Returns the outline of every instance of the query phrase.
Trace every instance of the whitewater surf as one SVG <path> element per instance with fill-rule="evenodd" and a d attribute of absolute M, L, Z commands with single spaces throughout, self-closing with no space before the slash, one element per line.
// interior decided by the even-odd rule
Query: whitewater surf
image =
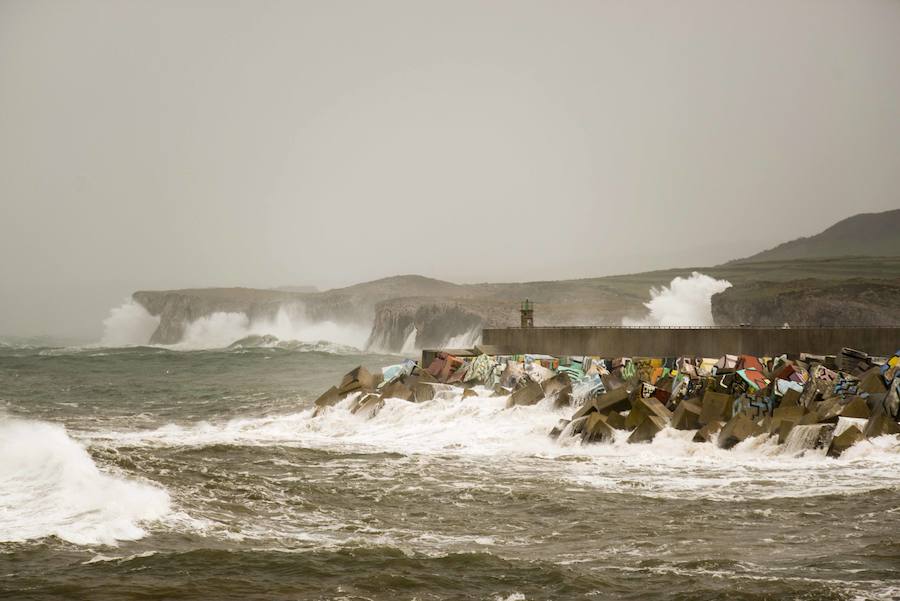
<path fill-rule="evenodd" d="M 11 347 L 0 348 L 0 385 L 3 407 L 0 440 L 0 594 L 29 590 L 33 599 L 72 598 L 167 598 L 171 589 L 206 598 L 243 600 L 259 589 L 289 598 L 545 599 L 604 598 L 617 591 L 638 590 L 642 598 L 733 599 L 736 591 L 745 598 L 892 599 L 899 590 L 900 454 L 895 437 L 881 437 L 856 445 L 834 460 L 819 450 L 794 451 L 765 437 L 749 438 L 731 450 L 690 442 L 690 433 L 666 429 L 648 445 L 628 445 L 622 436 L 604 445 L 552 441 L 546 433 L 571 411 L 544 401 L 534 406 L 506 408 L 506 400 L 480 388 L 467 399 L 451 389 L 422 404 L 390 399 L 371 418 L 349 412 L 352 396 L 315 416 L 311 400 L 359 362 L 374 368 L 396 362 L 397 358 L 335 348 L 267 346 L 185 351 L 154 347 L 53 349 Z"/>

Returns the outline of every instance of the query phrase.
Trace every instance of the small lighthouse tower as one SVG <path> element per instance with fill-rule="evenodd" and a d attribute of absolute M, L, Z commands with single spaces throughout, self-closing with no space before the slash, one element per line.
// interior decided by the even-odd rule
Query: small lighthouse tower
<path fill-rule="evenodd" d="M 527 299 L 522 302 L 520 311 L 521 315 L 521 328 L 534 328 L 533 303 Z"/>

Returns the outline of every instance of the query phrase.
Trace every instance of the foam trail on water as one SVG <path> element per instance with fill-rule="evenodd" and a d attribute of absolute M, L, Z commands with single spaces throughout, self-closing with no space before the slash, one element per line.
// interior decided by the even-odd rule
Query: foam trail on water
<path fill-rule="evenodd" d="M 142 345 L 147 344 L 160 322 L 160 316 L 153 316 L 140 304 L 131 299 L 127 299 L 123 304 L 110 310 L 110 314 L 103 322 L 104 330 L 100 345 L 111 347 Z"/>
<path fill-rule="evenodd" d="M 146 534 L 140 523 L 159 519 L 169 512 L 169 494 L 160 488 L 110 475 L 100 471 L 84 448 L 71 438 L 62 427 L 48 423 L 0 418 L 0 542 L 22 541 L 54 536 L 78 545 L 114 544 L 118 541 L 139 539 Z"/>
<path fill-rule="evenodd" d="M 698 272 L 693 272 L 689 278 L 675 277 L 669 285 L 661 288 L 650 288 L 651 300 L 643 304 L 650 311 L 646 317 L 639 319 L 624 318 L 621 323 L 626 326 L 715 326 L 711 308 L 711 296 L 732 287 L 731 283 L 725 280 L 718 280 Z"/>

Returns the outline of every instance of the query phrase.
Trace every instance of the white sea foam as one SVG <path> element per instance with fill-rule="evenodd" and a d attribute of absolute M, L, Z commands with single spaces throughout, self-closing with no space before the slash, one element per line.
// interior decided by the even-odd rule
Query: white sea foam
<path fill-rule="evenodd" d="M 249 336 L 273 336 L 282 342 L 306 342 L 311 343 L 326 342 L 334 344 L 336 348 L 363 348 L 368 337 L 370 328 L 361 324 L 339 323 L 332 321 L 315 321 L 308 318 L 302 304 L 283 304 L 272 318 L 252 318 L 242 312 L 215 312 L 186 324 L 182 340 L 169 347 L 178 350 L 220 349 Z M 148 344 L 153 333 L 160 323 L 160 317 L 151 316 L 142 305 L 130 299 L 112 310 L 108 318 L 103 322 L 104 330 L 100 345 L 114 347 Z"/>
<path fill-rule="evenodd" d="M 471 348 L 481 343 L 482 331 L 480 326 L 476 326 L 465 331 L 452 335 L 448 335 L 443 342 L 435 347 L 448 349 Z M 422 346 L 418 341 L 418 331 L 411 325 L 409 331 L 405 338 L 399 354 L 407 356 L 412 356 L 422 350 Z M 391 349 L 379 348 L 382 346 L 377 343 L 368 349 L 373 352 L 378 351 L 390 353 Z"/>
<path fill-rule="evenodd" d="M 650 444 L 627 444 L 628 433 L 620 430 L 611 444 L 582 445 L 578 439 L 553 441 L 546 435 L 558 419 L 571 416 L 571 408 L 555 409 L 549 400 L 530 407 L 506 408 L 506 398 L 485 397 L 487 390 L 477 389 L 480 395 L 461 400 L 458 392 L 418 404 L 387 398 L 382 409 L 369 419 L 349 412 L 352 396 L 314 418 L 311 409 L 285 415 L 183 426 L 171 424 L 152 431 L 107 432 L 90 435 L 119 445 L 284 445 L 352 452 L 392 452 L 430 456 L 456 455 L 463 460 L 502 456 L 509 466 L 526 464 L 529 472 L 547 471 L 551 477 L 572 485 L 622 492 L 638 490 L 661 497 L 692 497 L 730 500 L 750 497 L 803 496 L 810 494 L 849 494 L 885 487 L 900 487 L 900 443 L 895 436 L 860 442 L 838 459 L 826 458 L 824 450 L 809 450 L 799 456 L 789 453 L 772 437 L 753 437 L 726 451 L 711 443 L 692 443 L 693 432 L 664 429 Z"/>
<path fill-rule="evenodd" d="M 506 398 L 479 396 L 461 399 L 458 392 L 438 395 L 432 402 L 412 403 L 397 399 L 386 399 L 383 407 L 370 419 L 348 411 L 356 396 L 350 396 L 318 417 L 313 417 L 311 408 L 290 414 L 259 418 L 236 419 L 217 424 L 202 422 L 187 426 L 172 424 L 150 431 L 84 433 L 89 437 L 105 438 L 129 444 L 196 445 L 227 444 L 294 444 L 319 448 L 356 449 L 418 453 L 442 452 L 448 449 L 467 454 L 531 453 L 552 450 L 557 446 L 545 436 L 550 425 L 572 410 L 554 410 L 545 402 L 533 407 L 505 408 Z"/>
<path fill-rule="evenodd" d="M 111 347 L 142 345 L 147 344 L 160 322 L 160 316 L 153 316 L 140 304 L 131 299 L 127 299 L 123 304 L 110 310 L 110 314 L 103 322 L 104 330 L 100 345 Z"/>
<path fill-rule="evenodd" d="M 272 335 L 282 341 L 316 342 L 323 341 L 356 348 L 363 348 L 369 334 L 369 328 L 358 324 L 342 324 L 331 321 L 313 321 L 307 318 L 302 305 L 283 305 L 273 318 L 250 319 L 245 313 L 235 313 L 217 312 L 188 324 L 182 340 L 173 347 L 180 349 L 194 349 L 223 348 L 240 339 L 255 335 Z"/>
<path fill-rule="evenodd" d="M 401 350 L 401 354 L 406 355 L 411 355 L 415 353 L 417 349 L 416 340 L 418 332 L 413 326 L 410 331 L 405 340 Z"/>
<path fill-rule="evenodd" d="M 169 494 L 157 487 L 107 474 L 99 470 L 84 448 L 71 438 L 62 427 L 48 423 L 0 418 L 0 542 L 23 541 L 52 536 L 80 545 L 113 544 L 121 540 L 136 540 L 145 535 L 142 523 L 159 519 L 169 512 Z"/>
<path fill-rule="evenodd" d="M 480 327 L 474 327 L 469 330 L 449 338 L 443 346 L 445 348 L 451 349 L 460 348 L 471 348 L 480 343 L 482 333 Z"/>
<path fill-rule="evenodd" d="M 617 431 L 615 442 L 605 445 L 592 445 L 589 449 L 596 459 L 590 469 L 572 471 L 569 477 L 578 484 L 614 491 L 640 490 L 643 495 L 665 498 L 699 498 L 729 501 L 752 498 L 800 497 L 825 494 L 854 494 L 880 488 L 900 488 L 900 444 L 896 437 L 883 437 L 862 442 L 848 451 L 838 459 L 826 457 L 824 448 L 797 455 L 778 443 L 775 437 L 761 436 L 748 438 L 729 450 L 721 449 L 713 443 L 692 443 L 693 431 L 680 431 L 668 428 L 660 432 L 650 444 L 627 444 L 628 432 Z"/>
<path fill-rule="evenodd" d="M 628 326 L 709 326 L 714 325 L 711 307 L 711 299 L 714 294 L 722 292 L 733 285 L 729 281 L 716 279 L 694 271 L 689 278 L 675 277 L 669 285 L 661 288 L 650 288 L 651 300 L 643 304 L 650 311 L 646 317 L 639 319 L 624 318 L 622 324 Z"/>

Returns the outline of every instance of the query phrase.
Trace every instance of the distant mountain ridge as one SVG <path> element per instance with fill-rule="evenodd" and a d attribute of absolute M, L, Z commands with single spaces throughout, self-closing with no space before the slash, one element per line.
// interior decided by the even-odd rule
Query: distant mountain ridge
<path fill-rule="evenodd" d="M 733 260 L 726 264 L 823 258 L 868 256 L 875 257 L 900 256 L 900 208 L 883 212 L 858 214 L 840 221 L 816 235 L 797 239 L 783 243 L 773 248 L 742 259 Z"/>

